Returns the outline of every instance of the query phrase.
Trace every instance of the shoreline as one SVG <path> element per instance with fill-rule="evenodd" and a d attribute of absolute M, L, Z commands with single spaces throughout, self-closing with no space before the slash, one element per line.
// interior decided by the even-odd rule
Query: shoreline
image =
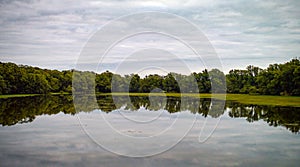
<path fill-rule="evenodd" d="M 245 104 L 262 105 L 282 106 L 299 107 L 300 107 L 300 96 L 280 96 L 264 95 L 260 95 L 238 94 L 210 94 L 206 93 L 200 94 L 186 93 L 179 94 L 181 93 L 125 93 L 119 92 L 121 93 L 96 93 L 96 96 L 107 96 L 111 95 L 118 96 L 160 96 L 181 97 L 181 96 L 185 97 L 206 98 L 212 98 L 220 100 L 234 101 Z M 12 98 L 17 97 L 28 97 L 32 96 L 53 95 L 73 95 L 70 93 L 51 93 L 49 94 L 18 94 L 0 95 L 0 99 Z"/>

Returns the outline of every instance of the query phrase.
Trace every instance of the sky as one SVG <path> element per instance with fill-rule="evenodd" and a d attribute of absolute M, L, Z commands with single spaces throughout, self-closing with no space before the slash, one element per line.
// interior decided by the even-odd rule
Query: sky
<path fill-rule="evenodd" d="M 222 65 L 222 69 L 226 74 L 231 69 L 245 69 L 249 64 L 264 68 L 273 63 L 284 63 L 300 55 L 300 1 L 294 0 L 251 1 L 235 0 L 228 2 L 221 0 L 203 0 L 199 1 L 193 0 L 188 1 L 182 0 L 139 1 L 135 0 L 105 0 L 101 1 L 91 0 L 30 0 L 26 1 L 10 0 L 0 0 L 0 61 L 35 66 L 43 68 L 63 70 L 76 68 L 80 56 L 90 39 L 105 26 L 112 21 L 124 16 L 141 12 L 159 12 L 170 13 L 188 21 L 198 28 L 208 40 L 214 49 Z M 177 72 L 200 71 L 205 67 L 205 62 L 197 61 L 190 51 L 184 49 L 181 43 L 167 36 L 159 34 L 143 34 L 131 37 L 116 44 L 101 63 L 101 68 L 99 68 L 99 57 L 87 62 L 88 70 L 93 70 L 97 72 L 108 70 L 119 73 L 149 73 L 153 72 L 162 73 L 185 66 L 187 61 L 191 63 L 190 68 Z M 170 23 L 170 19 L 158 16 L 157 20 L 163 25 L 167 23 L 174 29 L 183 32 L 187 30 L 174 23 Z M 120 25 L 120 33 L 124 27 L 141 26 L 128 21 L 122 21 Z M 153 52 L 153 56 L 148 55 Z"/>

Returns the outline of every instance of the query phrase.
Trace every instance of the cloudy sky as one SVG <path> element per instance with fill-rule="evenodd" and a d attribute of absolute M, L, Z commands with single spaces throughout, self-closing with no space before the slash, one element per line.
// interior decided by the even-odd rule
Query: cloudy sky
<path fill-rule="evenodd" d="M 128 14 L 151 11 L 164 12 L 180 16 L 197 26 L 208 39 L 214 48 L 222 63 L 224 72 L 228 72 L 229 69 L 236 68 L 243 69 L 250 64 L 265 68 L 271 63 L 282 63 L 299 56 L 300 50 L 300 1 L 293 0 L 251 1 L 235 0 L 228 2 L 221 0 L 193 0 L 189 1 L 183 0 L 140 1 L 132 0 L 105 0 L 101 1 L 91 0 L 30 0 L 26 1 L 8 0 L 0 0 L 0 62 L 11 62 L 59 70 L 75 68 L 79 56 L 89 39 L 105 25 L 111 21 Z M 114 71 L 124 61 L 142 64 L 144 59 L 136 56 L 140 52 L 136 49 L 141 45 L 154 49 L 161 45 L 172 50 L 182 51 L 175 42 L 166 37 L 159 37 L 155 35 L 148 34 L 141 36 L 136 36 L 117 44 L 103 62 L 101 71 L 107 69 Z M 152 50 L 155 55 L 153 60 L 164 61 L 170 57 L 159 54 L 168 54 L 162 50 L 158 51 Z M 194 62 L 193 57 L 188 52 L 181 52 L 180 57 L 188 61 Z M 132 58 L 121 57 L 131 52 L 125 48 L 136 48 Z M 191 71 L 200 71 L 202 66 L 192 66 Z M 181 28 L 175 24 L 170 24 L 174 27 Z M 178 67 L 178 61 L 172 65 Z M 148 52 L 143 56 L 149 56 Z M 141 51 L 141 55 L 146 51 Z M 98 63 L 98 60 L 93 62 Z"/>

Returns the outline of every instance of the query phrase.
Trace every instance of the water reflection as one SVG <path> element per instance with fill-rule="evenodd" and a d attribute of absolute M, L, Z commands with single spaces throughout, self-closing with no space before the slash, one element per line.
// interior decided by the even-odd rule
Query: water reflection
<path fill-rule="evenodd" d="M 294 107 L 289 107 L 267 106 L 242 104 L 230 101 L 226 101 L 225 109 L 217 109 L 221 106 L 216 101 L 213 105 L 211 99 L 186 98 L 185 101 L 178 97 L 153 97 L 131 96 L 129 99 L 122 96 L 115 97 L 109 96 L 100 96 L 95 99 L 92 97 L 85 97 L 85 100 L 82 100 L 78 109 L 84 112 L 90 112 L 96 109 L 99 109 L 104 112 L 108 113 L 123 107 L 126 110 L 134 112 L 142 108 L 153 111 L 157 111 L 162 109 L 167 111 L 170 113 L 174 113 L 182 111 L 189 111 L 193 114 L 198 114 L 204 117 L 209 116 L 213 118 L 216 118 L 224 114 L 227 109 L 229 111 L 228 114 L 231 118 L 246 118 L 247 122 L 252 122 L 262 120 L 275 127 L 282 126 L 294 133 L 298 133 L 300 126 L 300 108 Z M 49 115 L 61 112 L 74 115 L 76 111 L 73 104 L 73 100 L 72 96 L 63 95 L 65 96 L 41 96 L 14 98 L 0 99 L 0 124 L 3 126 L 9 126 L 21 123 L 27 123 L 33 121 L 36 116 L 47 114 Z M 96 100 L 99 106 L 93 106 L 92 100 Z"/>
<path fill-rule="evenodd" d="M 226 102 L 226 107 L 230 109 L 229 116 L 233 118 L 244 117 L 245 117 L 248 122 L 252 122 L 260 120 L 264 120 L 265 121 L 271 126 L 277 127 L 278 126 L 283 126 L 285 127 L 292 132 L 297 133 L 299 132 L 300 122 L 300 108 L 292 107 L 277 107 L 273 106 L 251 105 L 247 105 L 238 103 L 230 102 Z"/>
<path fill-rule="evenodd" d="M 0 124 L 4 126 L 10 126 L 19 123 L 25 123 L 32 122 L 36 116 L 46 114 L 50 115 L 55 114 L 62 112 L 68 114 L 75 114 L 75 110 L 73 106 L 72 96 L 35 96 L 31 97 L 22 97 L 14 98 L 0 99 Z"/>

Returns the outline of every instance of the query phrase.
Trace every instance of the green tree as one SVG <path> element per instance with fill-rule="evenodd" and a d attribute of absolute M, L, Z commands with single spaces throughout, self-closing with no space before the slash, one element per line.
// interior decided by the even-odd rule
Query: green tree
<path fill-rule="evenodd" d="M 214 93 L 225 93 L 226 91 L 226 81 L 225 76 L 223 72 L 217 69 L 213 69 L 208 72 L 210 77 L 212 88 L 211 92 Z"/>
<path fill-rule="evenodd" d="M 170 74 L 167 74 L 164 78 L 162 82 L 163 90 L 167 91 L 165 92 L 179 93 L 180 91 L 180 90 L 179 86 L 177 82 L 173 76 L 172 73 L 168 73 Z"/>
<path fill-rule="evenodd" d="M 131 74 L 131 75 L 126 77 L 126 78 L 130 78 L 129 91 L 130 92 L 139 92 L 140 86 L 140 76 L 137 74 Z"/>
<path fill-rule="evenodd" d="M 113 75 L 114 74 L 108 71 L 104 72 L 100 74 L 97 74 L 96 77 L 96 91 L 101 92 L 107 93 L 111 92 L 111 83 Z"/>

